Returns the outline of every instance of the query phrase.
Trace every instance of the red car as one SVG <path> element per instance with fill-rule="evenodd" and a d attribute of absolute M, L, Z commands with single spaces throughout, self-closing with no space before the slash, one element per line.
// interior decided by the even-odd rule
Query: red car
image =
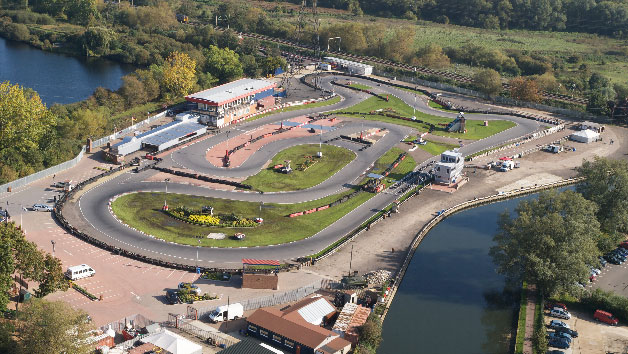
<path fill-rule="evenodd" d="M 628 241 L 624 241 L 618 246 L 623 248 L 625 249 L 628 249 Z"/>
<path fill-rule="evenodd" d="M 565 311 L 568 311 L 567 306 L 561 303 L 555 302 L 549 302 L 545 304 L 544 308 L 547 310 L 551 310 L 554 308 L 559 308 Z"/>

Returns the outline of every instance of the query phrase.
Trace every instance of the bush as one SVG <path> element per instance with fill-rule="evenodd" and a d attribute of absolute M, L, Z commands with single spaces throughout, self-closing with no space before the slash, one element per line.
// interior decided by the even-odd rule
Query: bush
<path fill-rule="evenodd" d="M 620 320 L 625 323 L 628 323 L 628 298 L 617 295 L 600 289 L 596 289 L 584 296 L 581 300 L 581 304 L 591 311 L 591 316 L 594 311 L 598 309 L 610 312 Z"/>

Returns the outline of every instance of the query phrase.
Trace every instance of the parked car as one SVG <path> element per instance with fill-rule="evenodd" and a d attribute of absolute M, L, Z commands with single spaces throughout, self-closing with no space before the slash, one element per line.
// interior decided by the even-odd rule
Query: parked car
<path fill-rule="evenodd" d="M 555 329 L 555 332 L 559 332 L 568 334 L 569 335 L 573 338 L 577 338 L 578 336 L 578 332 L 569 328 L 561 327 Z"/>
<path fill-rule="evenodd" d="M 611 250 L 611 255 L 618 259 L 622 263 L 626 261 L 627 257 L 625 255 L 621 253 L 616 250 L 612 251 Z"/>
<path fill-rule="evenodd" d="M 567 349 L 570 347 L 570 343 L 564 338 L 551 338 L 548 340 L 548 344 L 550 347 L 554 347 L 563 349 Z"/>
<path fill-rule="evenodd" d="M 600 256 L 599 259 L 600 264 L 603 268 L 604 267 L 607 265 L 607 261 L 603 258 L 605 257 Z"/>
<path fill-rule="evenodd" d="M 623 256 L 628 256 L 628 250 L 624 248 L 620 247 L 616 248 L 615 251 L 619 253 L 625 255 Z"/>
<path fill-rule="evenodd" d="M 180 304 L 181 302 L 182 301 L 178 298 L 177 290 L 174 290 L 170 289 L 166 291 L 166 300 L 167 300 L 169 304 Z"/>
<path fill-rule="evenodd" d="M 558 320 L 551 320 L 548 325 L 549 328 L 552 329 L 556 330 L 558 328 L 570 328 L 569 325 L 562 321 Z"/>
<path fill-rule="evenodd" d="M 600 274 L 601 274 L 601 270 L 593 267 L 589 268 L 591 269 L 592 274 L 596 275 L 596 276 Z"/>
<path fill-rule="evenodd" d="M 570 335 L 566 333 L 562 332 L 550 332 L 548 335 L 549 338 L 562 338 L 567 339 L 570 344 L 572 340 L 572 339 Z"/>
<path fill-rule="evenodd" d="M 594 282 L 596 280 L 596 276 L 592 274 L 591 276 L 590 274 L 589 280 L 590 282 Z"/>
<path fill-rule="evenodd" d="M 179 290 L 187 288 L 191 288 L 195 293 L 199 295 L 201 294 L 201 290 L 198 286 L 198 285 L 186 282 L 181 282 L 180 284 L 179 282 L 178 288 Z"/>
<path fill-rule="evenodd" d="M 52 211 L 53 209 L 51 206 L 43 204 L 35 204 L 32 206 L 32 210 L 37 211 Z"/>
<path fill-rule="evenodd" d="M 551 310 L 555 308 L 559 308 L 565 311 L 567 311 L 568 310 L 566 305 L 562 303 L 556 302 L 546 302 L 544 308 L 547 310 Z"/>
<path fill-rule="evenodd" d="M 622 241 L 624 242 L 620 243 L 619 247 L 621 247 L 625 249 L 628 249 L 628 241 Z"/>
<path fill-rule="evenodd" d="M 619 265 L 623 263 L 620 259 L 612 254 L 609 253 L 604 256 L 604 259 L 610 263 L 615 265 Z"/>
<path fill-rule="evenodd" d="M 618 319 L 611 314 L 611 313 L 601 310 L 596 310 L 594 314 L 594 319 L 597 321 L 603 322 L 614 326 L 618 324 Z"/>
<path fill-rule="evenodd" d="M 566 354 L 563 351 L 559 350 L 548 350 L 546 354 Z"/>
<path fill-rule="evenodd" d="M 549 316 L 563 319 L 570 319 L 571 317 L 570 313 L 560 308 L 553 308 L 550 312 Z"/>

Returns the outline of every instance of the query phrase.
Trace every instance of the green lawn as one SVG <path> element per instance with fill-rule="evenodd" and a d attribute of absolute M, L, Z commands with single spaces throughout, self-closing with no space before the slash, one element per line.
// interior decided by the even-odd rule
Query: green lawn
<path fill-rule="evenodd" d="M 349 150 L 331 145 L 322 145 L 323 158 L 319 159 L 314 157 L 314 161 L 318 161 L 304 171 L 298 171 L 297 168 L 305 160 L 305 156 L 316 156 L 319 149 L 319 145 L 314 144 L 312 145 L 299 145 L 283 150 L 273 157 L 272 161 L 268 167 L 257 174 L 246 179 L 242 183 L 251 185 L 256 190 L 265 192 L 301 190 L 315 186 L 324 181 L 345 166 L 355 158 L 355 154 Z M 284 174 L 274 170 L 273 166 L 280 164 L 285 164 L 285 160 L 290 160 L 293 172 L 289 174 Z"/>
<path fill-rule="evenodd" d="M 282 112 L 294 111 L 303 109 L 321 107 L 332 105 L 341 101 L 341 97 L 337 95 L 332 98 L 327 100 L 308 104 L 303 104 L 286 107 L 282 109 L 265 113 L 248 119 L 249 121 L 253 121 L 270 115 Z"/>
<path fill-rule="evenodd" d="M 457 113 L 460 111 L 449 109 L 434 101 L 430 100 L 428 104 L 430 107 L 443 111 L 451 113 Z"/>
<path fill-rule="evenodd" d="M 450 150 L 452 150 L 459 147 L 459 145 L 454 144 L 450 144 L 424 139 L 427 140 L 427 144 L 423 145 L 419 145 L 419 146 L 422 150 L 426 151 L 432 155 L 439 155 L 445 151 Z"/>
<path fill-rule="evenodd" d="M 399 155 L 404 152 L 401 148 L 394 147 L 380 157 L 374 164 L 373 172 L 377 174 L 383 173 L 385 169 L 392 164 Z M 395 168 L 391 171 L 387 177 L 388 181 L 399 180 L 404 177 L 407 173 L 411 172 L 416 166 L 415 160 L 408 154 L 405 159 Z"/>
<path fill-rule="evenodd" d="M 431 134 L 459 139 L 476 140 L 488 137 L 515 126 L 514 122 L 503 120 L 490 121 L 488 127 L 485 127 L 483 121 L 479 120 L 467 120 L 466 125 L 467 133 L 459 133 L 447 132 L 441 124 L 445 125 L 452 121 L 452 119 L 436 116 L 414 110 L 404 102 L 395 96 L 390 96 L 388 101 L 375 97 L 371 97 L 357 104 L 341 111 L 354 112 L 360 112 L 361 114 L 353 114 L 348 116 L 392 123 L 411 127 L 423 132 L 428 131 L 429 127 L 423 123 L 392 118 L 381 115 L 368 115 L 367 113 L 381 109 L 381 110 L 409 118 L 414 115 L 419 120 L 436 125 L 437 127 Z"/>
<path fill-rule="evenodd" d="M 518 321 L 518 326 L 516 339 L 515 346 L 515 354 L 522 354 L 525 336 L 526 319 L 527 297 L 527 283 L 523 282 L 521 293 L 519 314 Z"/>
<path fill-rule="evenodd" d="M 197 245 L 196 236 L 212 233 L 224 233 L 229 237 L 238 232 L 246 233 L 246 239 L 239 241 L 228 238 L 221 240 L 202 238 L 201 246 L 222 247 L 235 247 L 279 244 L 299 240 L 313 235 L 331 224 L 375 195 L 364 192 L 346 202 L 325 210 L 289 219 L 286 215 L 328 204 L 352 192 L 348 191 L 321 199 L 297 204 L 265 204 L 260 213 L 260 202 L 246 202 L 169 193 L 166 198 L 165 193 L 144 192 L 125 195 L 115 200 L 112 206 L 114 213 L 125 223 L 137 229 L 161 239 L 181 244 Z M 208 227 L 188 224 L 168 216 L 160 210 L 164 202 L 165 197 L 171 207 L 184 206 L 194 209 L 209 205 L 214 207 L 214 215 L 234 213 L 239 216 L 248 218 L 263 217 L 264 224 L 254 228 L 232 228 Z"/>
<path fill-rule="evenodd" d="M 357 83 L 353 83 L 348 86 L 358 89 L 365 90 L 371 90 L 372 88 L 372 87 L 365 85 Z"/>

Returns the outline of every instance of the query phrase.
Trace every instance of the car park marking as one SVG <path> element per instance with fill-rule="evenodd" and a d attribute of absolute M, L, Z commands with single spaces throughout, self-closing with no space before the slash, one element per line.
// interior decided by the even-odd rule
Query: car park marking
<path fill-rule="evenodd" d="M 165 278 L 169 278 L 175 271 L 176 270 L 172 270 L 171 273 Z"/>
<path fill-rule="evenodd" d="M 71 253 L 68 251 L 64 249 L 64 253 L 65 252 L 71 256 L 73 256 L 72 253 Z"/>

